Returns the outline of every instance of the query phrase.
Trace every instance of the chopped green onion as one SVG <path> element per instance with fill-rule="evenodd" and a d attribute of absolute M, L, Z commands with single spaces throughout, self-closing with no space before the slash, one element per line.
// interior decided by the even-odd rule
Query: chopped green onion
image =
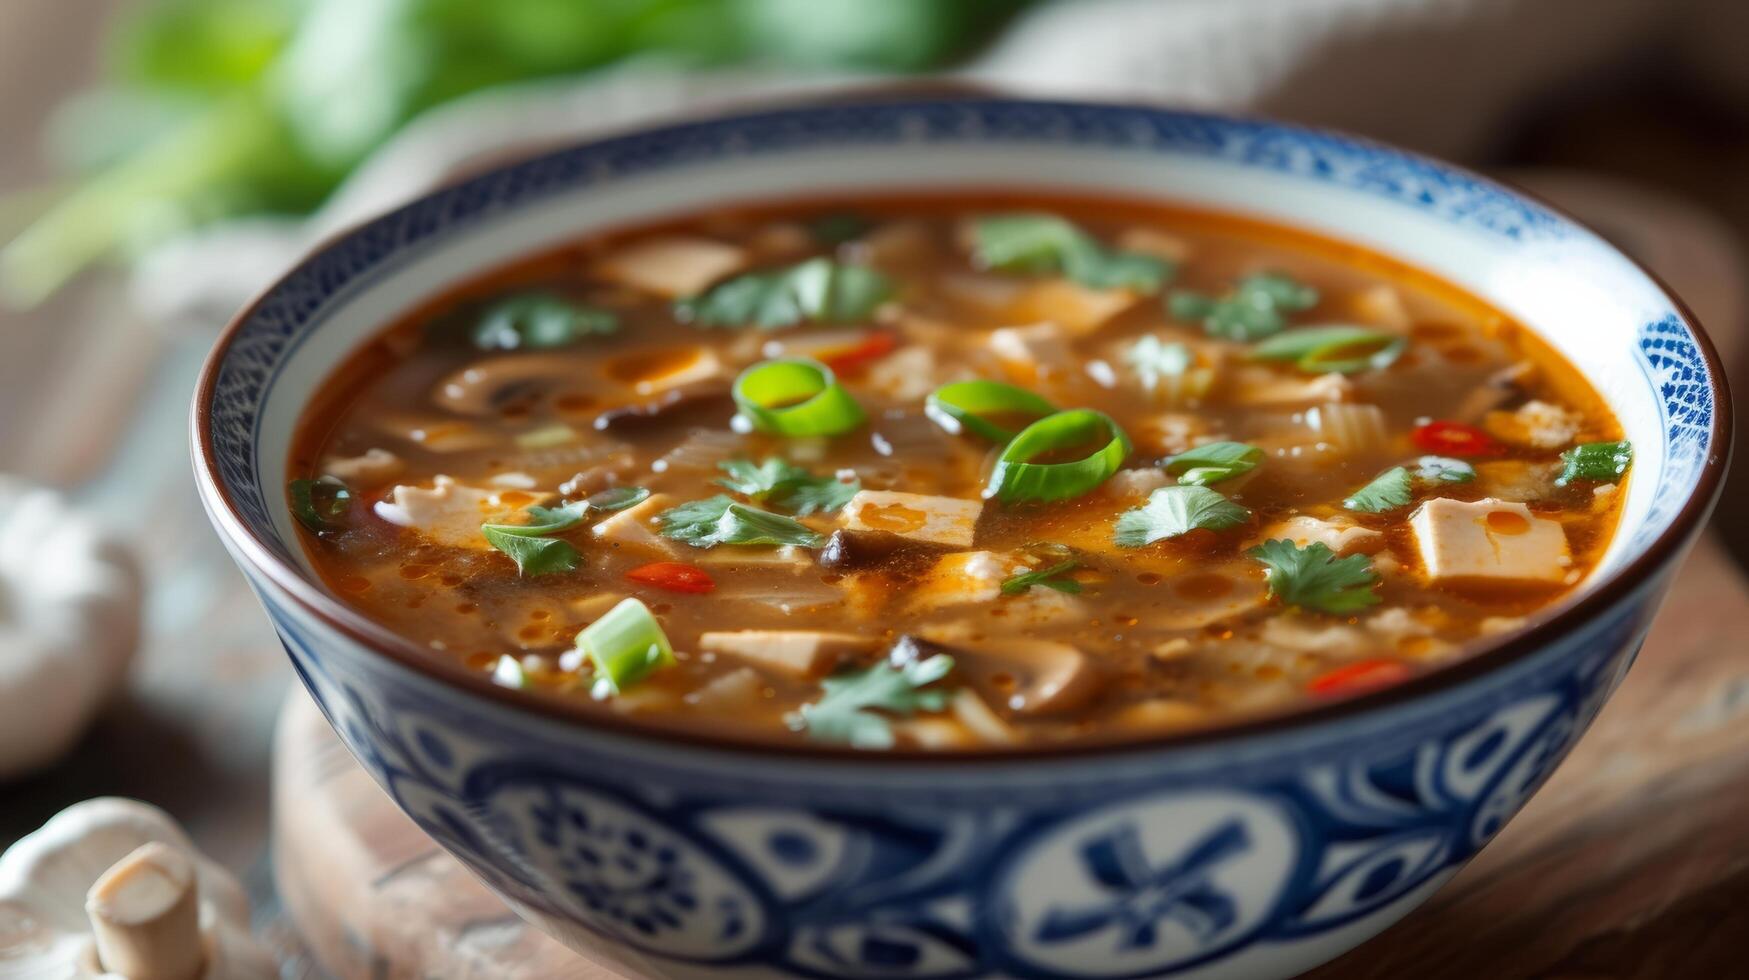
<path fill-rule="evenodd" d="M 502 300 L 487 308 L 472 332 L 472 342 L 481 350 L 552 349 L 570 346 L 586 336 L 612 334 L 618 329 L 618 319 L 612 312 L 578 303 L 559 295 L 544 291 L 527 293 Z"/>
<path fill-rule="evenodd" d="M 732 391 L 733 397 L 742 414 L 760 431 L 795 437 L 839 435 L 856 428 L 865 421 L 866 416 L 859 404 L 837 381 L 831 369 L 819 362 L 805 359 L 782 359 L 762 362 L 748 368 L 735 381 Z"/>
<path fill-rule="evenodd" d="M 1403 466 L 1397 466 L 1382 472 L 1373 480 L 1344 500 L 1343 506 L 1349 510 L 1367 513 L 1381 513 L 1408 505 L 1412 500 L 1412 485 L 1409 473 Z"/>
<path fill-rule="evenodd" d="M 721 545 L 794 545 L 807 548 L 819 548 L 824 542 L 824 536 L 795 520 L 741 503 L 726 495 L 720 494 L 708 499 L 688 502 L 656 515 L 655 520 L 663 536 L 705 549 Z"/>
<path fill-rule="evenodd" d="M 1017 433 L 989 420 L 988 415 L 1023 415 L 1035 420 L 1055 413 L 1057 409 L 1047 400 L 1031 391 L 1001 382 L 981 380 L 944 384 L 929 395 L 925 403 L 924 413 L 945 431 L 955 435 L 969 431 L 997 443 L 1007 444 Z"/>
<path fill-rule="evenodd" d="M 626 598 L 579 633 L 576 639 L 577 647 L 594 666 L 595 676 L 590 695 L 599 700 L 618 695 L 658 670 L 676 663 L 669 640 L 648 607 L 637 598 Z"/>
<path fill-rule="evenodd" d="M 1454 458 L 1431 455 L 1425 455 L 1416 460 L 1415 477 L 1423 481 L 1433 483 L 1465 483 L 1473 481 L 1476 477 L 1474 466 L 1464 460 Z"/>
<path fill-rule="evenodd" d="M 1245 277 L 1237 282 L 1229 295 L 1219 299 L 1185 289 L 1174 292 L 1167 301 L 1167 311 L 1176 319 L 1201 322 L 1208 335 L 1240 342 L 1250 342 L 1278 333 L 1287 326 L 1286 313 L 1303 311 L 1315 305 L 1319 298 L 1317 290 L 1283 274 L 1263 273 Z"/>
<path fill-rule="evenodd" d="M 576 441 L 579 436 L 577 430 L 567 424 L 559 423 L 542 427 L 515 435 L 514 442 L 518 449 L 526 451 L 535 451 L 553 448 Z"/>
<path fill-rule="evenodd" d="M 1081 584 L 1067 574 L 1082 566 L 1077 559 L 1069 559 L 1038 570 L 1018 573 L 1005 580 L 1000 587 L 1001 594 L 1010 596 L 1022 594 L 1034 586 L 1042 586 L 1069 594 L 1077 594 L 1082 591 Z"/>
<path fill-rule="evenodd" d="M 306 479 L 293 480 L 288 485 L 291 511 L 296 519 L 312 532 L 319 533 L 342 529 L 339 519 L 346 515 L 352 499 L 352 493 L 344 483 L 334 477 L 322 477 L 314 480 Z"/>
<path fill-rule="evenodd" d="M 521 576 L 529 577 L 574 570 L 581 556 L 570 543 L 562 539 L 533 536 L 521 533 L 522 528 L 516 526 L 496 525 L 483 525 L 481 531 L 488 543 L 514 560 Z"/>
<path fill-rule="evenodd" d="M 1027 501 L 1047 502 L 1077 497 L 1094 489 L 1119 470 L 1131 451 L 1130 439 L 1111 417 L 1090 409 L 1075 409 L 1055 413 L 1031 424 L 1012 439 L 999 456 L 982 496 L 1008 503 Z M 1104 439 L 1091 455 L 1064 463 L 1035 463 L 1030 461 L 1047 454 L 1069 450 Z"/>
<path fill-rule="evenodd" d="M 1248 510 L 1208 487 L 1179 485 L 1158 488 L 1151 493 L 1147 502 L 1120 515 L 1115 528 L 1115 543 L 1122 547 L 1142 547 L 1160 540 L 1180 536 L 1194 530 L 1224 530 L 1244 524 L 1252 516 Z"/>
<path fill-rule="evenodd" d="M 1164 465 L 1166 473 L 1180 477 L 1178 483 L 1186 485 L 1206 485 L 1242 475 L 1256 468 L 1264 459 L 1264 451 L 1254 446 L 1240 442 L 1222 441 L 1198 446 L 1169 458 Z"/>
<path fill-rule="evenodd" d="M 1346 325 L 1327 325 L 1301 328 L 1277 334 L 1259 343 L 1250 354 L 1255 360 L 1292 361 L 1300 370 L 1312 373 L 1351 373 L 1384 368 L 1396 360 L 1407 346 L 1407 339 L 1401 335 L 1365 327 Z"/>
<path fill-rule="evenodd" d="M 1581 444 L 1560 454 L 1565 467 L 1555 481 L 1557 486 L 1565 486 L 1576 479 L 1603 482 L 1614 482 L 1629 469 L 1632 459 L 1632 445 L 1626 441 Z"/>

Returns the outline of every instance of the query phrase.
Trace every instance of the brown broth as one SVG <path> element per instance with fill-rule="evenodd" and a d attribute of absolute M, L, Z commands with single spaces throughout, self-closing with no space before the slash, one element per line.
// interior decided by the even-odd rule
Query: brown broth
<path fill-rule="evenodd" d="M 955 653 L 957 668 L 942 684 L 979 699 L 982 723 L 960 708 L 892 718 L 898 744 L 935 748 L 1154 733 L 1291 708 L 1320 696 L 1317 679 L 1344 665 L 1382 658 L 1418 674 L 1462 656 L 1562 598 L 1598 560 L 1616 524 L 1619 493 L 1594 493 L 1595 483 L 1552 484 L 1563 448 L 1621 437 L 1618 425 L 1594 390 L 1526 327 L 1447 283 L 1366 249 L 1246 219 L 1154 204 L 1031 194 L 893 197 L 737 209 L 598 237 L 481 276 L 409 312 L 338 369 L 303 417 L 290 459 L 293 477 L 317 477 L 331 460 L 387 449 L 403 464 L 395 475 L 357 482 L 341 531 L 304 537 L 311 562 L 342 600 L 441 656 L 490 674 L 504 656 L 521 659 L 528 682 L 591 705 L 589 669 L 565 657 L 577 632 L 625 595 L 645 601 L 672 642 L 678 661 L 597 708 L 778 739 L 796 739 L 784 716 L 821 697 L 820 681 L 698 646 L 705 631 L 761 629 L 851 632 L 876 642 L 826 667 L 846 671 L 875 663 L 901 634 L 920 635 Z M 607 486 L 639 485 L 679 503 L 721 494 L 719 460 L 783 457 L 819 476 L 854 470 L 864 488 L 977 500 L 997 448 L 974 435 L 949 435 L 922 414 L 923 395 L 942 382 L 976 377 L 1005 380 L 1043 393 L 1060 407 L 1090 407 L 1111 415 L 1133 439 L 1132 470 L 1216 437 L 1259 445 L 1266 459 L 1255 471 L 1213 487 L 1254 515 L 1238 529 L 1197 531 L 1136 549 L 1112 543 L 1115 518 L 1146 499 L 1115 497 L 1111 485 L 1062 503 L 983 506 L 973 550 L 900 543 L 828 569 L 813 551 L 780 563 L 768 548 L 666 546 L 670 554 L 593 538 L 587 525 L 560 535 L 582 554 L 576 570 L 528 578 L 490 546 L 448 546 L 382 519 L 374 508 L 398 484 L 427 487 L 439 473 L 482 488 L 497 474 L 520 473 L 499 508 L 579 498 Z M 1288 316 L 1293 325 L 1358 322 L 1404 333 L 1410 346 L 1393 365 L 1324 383 L 1287 365 L 1247 362 L 1243 345 L 1217 341 L 1145 296 L 1068 342 L 1071 361 L 1041 367 L 1001 359 L 990 347 L 990 330 L 1081 315 L 1084 297 L 1056 278 L 980 272 L 968 258 L 962 222 L 975 215 L 1017 210 L 1054 212 L 1109 244 L 1145 229 L 1186 253 L 1169 287 L 1223 295 L 1237 278 L 1264 270 L 1286 273 L 1320 291 L 1316 306 Z M 1576 430 L 1554 446 L 1502 441 L 1471 482 L 1420 485 L 1415 496 L 1525 501 L 1536 519 L 1558 521 L 1572 557 L 1563 580 L 1542 585 L 1428 582 L 1406 506 L 1380 515 L 1347 511 L 1342 501 L 1382 471 L 1422 456 L 1409 435 L 1425 419 L 1511 424 L 1482 410 L 1493 390 L 1498 414 L 1538 400 L 1560 407 Z M 665 298 L 607 281 L 591 270 L 632 243 L 676 232 L 741 246 L 756 270 L 824 254 L 873 265 L 899 285 L 897 295 L 863 323 L 769 331 L 682 325 Z M 715 355 L 724 379 L 779 350 L 837 356 L 877 333 L 898 341 L 842 375 L 869 422 L 842 437 L 797 439 L 731 431 L 732 404 L 716 395 L 604 433 L 591 426 L 601 414 L 656 398 L 637 391 Z M 1264 566 L 1245 555 L 1267 528 L 1298 516 L 1334 520 L 1382 535 L 1370 553 L 1381 603 L 1345 616 L 1292 608 L 1264 598 Z M 485 302 L 531 289 L 551 291 L 616 312 L 621 329 L 554 352 L 481 352 L 466 339 Z M 1040 586 L 1019 595 L 947 603 L 965 575 L 930 574 L 947 554 L 976 550 L 1037 569 L 1060 561 L 1071 548 L 1075 595 Z M 1177 403 L 1142 388 L 1122 356 L 1142 334 L 1188 344 L 1215 365 L 1206 397 Z M 1082 653 L 1092 687 L 1054 710 L 1038 712 L 1041 667 L 1011 655 L 1020 640 L 1066 643 Z M 694 564 L 715 582 L 710 594 L 676 593 L 626 576 L 656 560 Z M 808 238 L 807 219 L 849 211 L 870 217 L 874 229 L 836 249 Z M 1329 404 L 1378 407 L 1384 427 L 1349 446 L 1309 422 L 1348 418 Z M 922 520 L 905 506 L 881 508 L 868 522 L 907 534 Z M 1525 535 L 1528 519 L 1502 511 L 1485 519 L 1498 534 Z M 480 367 L 505 382 L 483 398 L 465 373 Z M 801 522 L 830 535 L 840 516 L 814 513 Z"/>

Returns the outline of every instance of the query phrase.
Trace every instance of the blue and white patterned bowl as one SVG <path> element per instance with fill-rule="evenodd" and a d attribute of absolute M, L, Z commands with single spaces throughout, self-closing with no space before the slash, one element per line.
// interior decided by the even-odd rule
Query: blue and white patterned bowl
<path fill-rule="evenodd" d="M 1599 237 L 1538 203 L 1463 170 L 1365 141 L 1273 122 L 1148 108 L 978 99 L 933 99 L 777 110 L 645 131 L 529 159 L 427 196 L 328 244 L 274 286 L 228 328 L 208 363 L 194 409 L 195 464 L 205 506 L 274 622 L 301 677 L 347 745 L 409 815 L 537 925 L 588 956 L 663 976 L 1040 977 L 1287 977 L 1327 960 L 1378 932 L 1421 902 L 1499 831 L 1564 756 L 1626 671 L 1676 567 L 1718 493 L 1728 441 L 1724 379 L 1709 344 L 1677 301 Z M 1638 451 L 1620 535 L 1584 594 L 1530 630 L 1446 671 L 1365 698 L 1210 733 L 1114 748 L 1066 748 L 988 757 L 848 756 L 702 740 L 597 720 L 436 662 L 334 600 L 312 578 L 281 497 L 293 424 L 320 380 L 379 326 L 453 280 L 592 230 L 735 200 L 951 186 L 1048 188 L 1155 197 L 1252 214 L 1374 247 L 1449 279 L 1529 322 L 1587 374 L 1613 405 Z"/>

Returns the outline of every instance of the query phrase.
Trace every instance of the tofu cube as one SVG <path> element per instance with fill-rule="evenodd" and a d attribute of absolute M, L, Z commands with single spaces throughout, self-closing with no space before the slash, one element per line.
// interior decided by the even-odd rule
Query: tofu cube
<path fill-rule="evenodd" d="M 876 639 L 855 634 L 805 630 L 751 630 L 706 632 L 699 637 L 698 646 L 701 651 L 721 655 L 733 656 L 755 665 L 797 678 L 808 678 L 822 676 L 845 656 L 871 653 L 879 647 Z"/>
<path fill-rule="evenodd" d="M 593 273 L 603 279 L 669 298 L 678 298 L 698 294 L 719 280 L 745 267 L 748 261 L 745 251 L 738 247 L 698 236 L 664 236 L 644 240 L 616 250 L 594 266 Z"/>
<path fill-rule="evenodd" d="M 1535 517 L 1524 504 L 1489 498 L 1473 502 L 1436 498 L 1424 502 L 1409 519 L 1428 580 L 1439 583 L 1508 584 L 1561 584 L 1573 566 L 1564 530 L 1560 523 Z"/>
<path fill-rule="evenodd" d="M 911 603 L 914 610 L 925 611 L 952 606 L 995 601 L 1001 597 L 1001 583 L 1013 575 L 1027 570 L 1027 563 L 989 551 L 969 551 L 944 555 L 915 586 L 911 592 Z"/>
<path fill-rule="evenodd" d="M 1386 544 L 1384 533 L 1339 519 L 1322 519 L 1301 515 L 1275 523 L 1262 531 L 1261 540 L 1286 539 L 1303 548 L 1314 542 L 1322 543 L 1339 556 L 1356 553 L 1376 553 Z"/>
<path fill-rule="evenodd" d="M 615 546 L 663 556 L 672 556 L 676 551 L 671 542 L 657 533 L 653 523 L 653 517 L 675 505 L 674 497 L 664 494 L 657 494 L 634 506 L 612 514 L 591 527 L 592 537 Z"/>
<path fill-rule="evenodd" d="M 863 491 L 857 492 L 843 509 L 841 523 L 845 529 L 855 531 L 886 531 L 910 540 L 958 548 L 972 547 L 976 525 L 983 507 L 982 501 L 890 491 Z"/>
<path fill-rule="evenodd" d="M 378 502 L 374 508 L 376 514 L 389 523 L 410 528 L 435 543 L 455 547 L 486 549 L 491 547 L 479 530 L 483 523 L 516 523 L 516 514 L 527 504 L 540 502 L 544 497 L 517 491 L 507 493 L 459 484 L 450 477 L 439 475 L 430 488 L 404 485 L 394 487 L 388 500 Z"/>

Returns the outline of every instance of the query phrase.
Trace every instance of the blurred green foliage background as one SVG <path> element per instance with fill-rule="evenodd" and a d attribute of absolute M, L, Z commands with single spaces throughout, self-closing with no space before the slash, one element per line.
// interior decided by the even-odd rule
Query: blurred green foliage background
<path fill-rule="evenodd" d="M 687 66 L 759 65 L 799 70 L 918 71 L 940 66 L 974 48 L 1030 0 L 145 0 L 110 30 L 105 81 L 62 107 L 51 131 L 52 150 L 79 179 L 54 194 L 30 194 L 47 205 L 0 253 L 0 292 L 17 304 L 37 303 L 93 261 L 127 257 L 188 229 L 238 214 L 303 213 L 317 206 L 354 167 L 422 110 L 491 86 L 589 71 L 633 57 L 656 57 Z"/>

